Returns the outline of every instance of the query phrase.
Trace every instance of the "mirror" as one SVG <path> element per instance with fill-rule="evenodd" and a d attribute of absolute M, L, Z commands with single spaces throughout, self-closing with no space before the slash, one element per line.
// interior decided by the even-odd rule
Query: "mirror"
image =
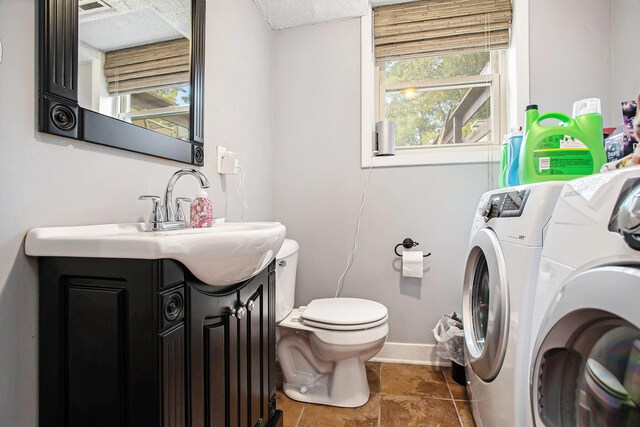
<path fill-rule="evenodd" d="M 183 140 L 189 140 L 190 66 L 190 0 L 112 0 L 108 2 L 100 0 L 80 0 L 78 14 L 79 51 L 78 58 L 78 102 L 81 107 L 128 122 L 147 129 Z"/>
<path fill-rule="evenodd" d="M 205 0 L 40 0 L 40 51 L 40 131 L 199 165 L 204 164 L 203 131 L 203 101 Z"/>

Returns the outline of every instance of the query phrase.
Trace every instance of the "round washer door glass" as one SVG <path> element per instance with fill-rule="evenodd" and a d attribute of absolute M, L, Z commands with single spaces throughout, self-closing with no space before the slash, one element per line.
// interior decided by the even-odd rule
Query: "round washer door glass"
<path fill-rule="evenodd" d="M 498 238 L 490 228 L 480 229 L 473 239 L 465 271 L 463 303 L 463 317 L 465 336 L 465 344 L 471 367 L 476 375 L 485 381 L 491 381 L 497 376 L 503 363 L 507 342 L 509 307 L 506 270 L 503 254 Z"/>
<path fill-rule="evenodd" d="M 490 278 L 486 258 L 483 253 L 479 253 L 476 263 L 475 273 L 473 277 L 471 310 L 472 314 L 473 335 L 472 336 L 477 346 L 480 351 L 484 350 L 489 316 Z"/>
<path fill-rule="evenodd" d="M 640 275 L 623 277 L 611 270 L 612 274 L 600 282 L 601 292 L 589 288 L 590 276 L 579 277 L 565 288 L 570 295 L 565 293 L 556 308 L 564 316 L 555 322 L 541 343 L 536 361 L 532 391 L 537 391 L 532 397 L 536 410 L 534 416 L 538 425 L 595 427 L 606 426 L 626 427 L 640 426 L 640 329 L 637 323 L 625 319 L 615 309 L 617 305 L 623 307 L 622 298 L 635 299 L 632 295 L 622 292 L 616 292 L 615 285 L 625 281 L 635 280 L 635 288 L 640 284 Z M 565 298 L 580 300 L 578 293 L 595 293 L 601 302 L 585 302 L 581 310 L 578 306 L 562 312 Z M 607 299 L 613 300 L 618 300 L 607 304 Z M 577 289 L 572 294 L 570 287 Z"/>

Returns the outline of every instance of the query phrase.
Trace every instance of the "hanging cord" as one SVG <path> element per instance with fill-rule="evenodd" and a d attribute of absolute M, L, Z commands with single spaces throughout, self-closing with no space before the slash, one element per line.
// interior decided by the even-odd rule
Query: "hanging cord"
<path fill-rule="evenodd" d="M 227 180 L 225 175 L 221 175 L 221 189 L 224 194 L 224 212 L 223 216 L 225 223 L 228 219 L 228 206 L 229 198 Z"/>
<path fill-rule="evenodd" d="M 495 143 L 500 148 L 501 141 L 500 129 L 492 129 L 492 139 L 496 142 L 493 144 L 491 143 L 487 144 L 487 182 L 488 190 L 492 190 L 494 187 L 494 175 L 493 171 L 494 149 Z M 485 74 L 485 83 L 489 84 L 490 80 L 489 76 L 494 74 L 491 49 L 492 45 L 490 23 L 490 16 L 487 12 L 484 16 L 485 33 L 485 49 L 489 54 L 489 68 L 488 73 Z M 491 114 L 491 120 L 495 123 L 495 118 Z M 496 84 L 495 79 L 490 85 Z M 493 106 L 494 99 L 491 100 Z"/>
<path fill-rule="evenodd" d="M 338 281 L 335 298 L 338 298 L 342 291 L 344 283 L 345 276 L 353 263 L 353 257 L 357 250 L 357 240 L 360 228 L 361 220 L 366 200 L 366 195 L 372 169 L 373 163 L 373 149 L 372 151 L 370 160 L 370 164 L 364 186 L 361 203 L 359 211 L 355 233 L 353 243 L 353 247 L 348 257 L 346 267 Z"/>
<path fill-rule="evenodd" d="M 228 202 L 229 200 L 228 191 L 225 191 L 225 199 L 224 212 L 224 216 L 225 220 L 228 220 Z"/>
<path fill-rule="evenodd" d="M 248 205 L 246 202 L 246 194 L 244 186 L 245 176 L 246 176 L 245 171 L 243 167 L 239 165 L 238 168 L 240 170 L 239 179 L 239 184 L 236 189 L 236 193 L 240 198 L 241 196 L 242 202 L 241 221 L 244 221 L 245 215 L 249 209 Z M 239 193 L 241 189 L 241 194 Z"/>

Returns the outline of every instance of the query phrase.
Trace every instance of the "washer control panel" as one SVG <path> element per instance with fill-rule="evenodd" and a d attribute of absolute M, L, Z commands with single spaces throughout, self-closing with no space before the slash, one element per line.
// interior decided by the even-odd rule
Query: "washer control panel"
<path fill-rule="evenodd" d="M 527 190 L 513 191 L 495 194 L 491 196 L 481 212 L 486 222 L 493 218 L 514 217 L 520 217 L 524 211 L 524 207 L 528 198 L 530 191 L 528 188 Z"/>

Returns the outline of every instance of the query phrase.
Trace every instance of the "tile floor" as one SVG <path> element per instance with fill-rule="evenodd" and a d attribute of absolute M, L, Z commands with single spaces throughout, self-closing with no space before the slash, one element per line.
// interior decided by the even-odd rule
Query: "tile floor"
<path fill-rule="evenodd" d="M 451 380 L 450 368 L 415 365 L 367 362 L 366 368 L 372 396 L 367 404 L 359 408 L 338 408 L 329 406 L 301 403 L 288 398 L 279 390 L 277 394 L 277 405 L 284 413 L 284 427 L 353 427 L 357 426 L 380 427 L 475 427 L 465 388 Z"/>

